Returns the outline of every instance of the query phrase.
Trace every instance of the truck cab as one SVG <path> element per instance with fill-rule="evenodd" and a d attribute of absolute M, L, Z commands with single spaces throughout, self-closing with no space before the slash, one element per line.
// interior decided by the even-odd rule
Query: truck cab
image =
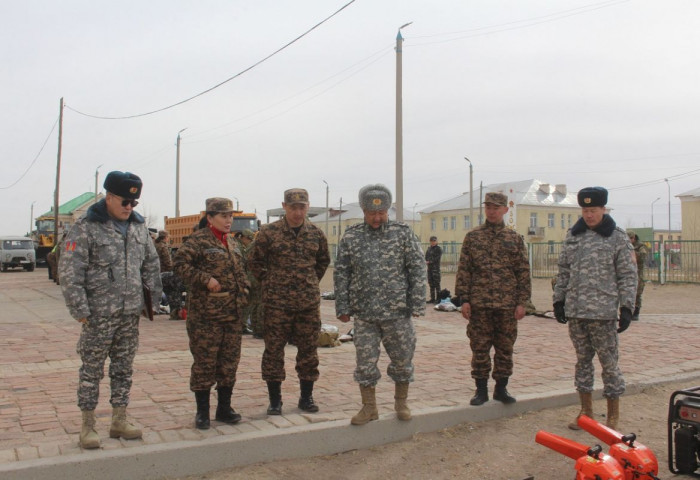
<path fill-rule="evenodd" d="M 17 236 L 11 237 L 0 237 L 0 263 L 1 269 L 4 273 L 10 268 L 22 267 L 25 271 L 33 271 L 36 264 L 36 254 L 32 238 Z"/>

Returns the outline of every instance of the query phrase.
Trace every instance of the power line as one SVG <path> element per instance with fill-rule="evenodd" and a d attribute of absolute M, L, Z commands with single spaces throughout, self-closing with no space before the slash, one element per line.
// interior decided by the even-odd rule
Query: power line
<path fill-rule="evenodd" d="M 267 56 L 236 74 L 221 82 L 201 92 L 190 97 L 165 107 L 160 108 L 155 110 L 143 113 L 124 116 L 102 116 L 84 113 L 73 108 L 67 105 L 63 105 L 74 112 L 87 117 L 105 120 L 121 120 L 141 117 L 157 113 L 176 107 L 210 92 L 229 82 L 234 79 L 239 77 L 271 58 L 298 41 L 325 23 L 356 1 L 351 0 L 335 12 L 321 21 L 294 39 Z"/>
<path fill-rule="evenodd" d="M 31 163 L 22 175 L 13 183 L 9 185 L 4 187 L 0 187 L 2 190 L 11 188 L 21 181 L 24 177 L 29 171 L 36 162 L 41 154 L 49 139 L 54 131 L 57 124 L 58 124 L 59 118 L 57 118 L 50 131 L 41 148 Z"/>

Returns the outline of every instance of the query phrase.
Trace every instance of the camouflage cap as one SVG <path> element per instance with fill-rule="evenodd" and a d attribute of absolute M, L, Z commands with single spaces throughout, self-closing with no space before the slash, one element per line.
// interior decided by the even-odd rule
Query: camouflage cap
<path fill-rule="evenodd" d="M 108 173 L 105 178 L 103 186 L 106 191 L 126 199 L 139 199 L 142 187 L 142 182 L 139 176 L 129 172 L 113 171 Z"/>
<path fill-rule="evenodd" d="M 604 187 L 587 187 L 580 190 L 577 197 L 578 202 L 581 207 L 588 207 L 605 206 L 607 202 L 608 192 Z"/>
<path fill-rule="evenodd" d="M 630 230 L 628 230 L 627 233 L 628 236 L 631 241 L 634 241 L 638 239 L 638 237 L 634 231 Z"/>
<path fill-rule="evenodd" d="M 361 188 L 359 192 L 359 202 L 362 210 L 377 211 L 389 210 L 392 204 L 392 195 L 390 190 L 385 186 L 381 184 L 371 184 Z"/>
<path fill-rule="evenodd" d="M 490 192 L 485 194 L 485 199 L 483 203 L 486 204 L 492 204 L 498 206 L 508 206 L 508 198 L 505 194 L 496 192 Z"/>
<path fill-rule="evenodd" d="M 436 236 L 431 236 L 429 240 L 432 241 L 436 241 L 438 240 Z"/>
<path fill-rule="evenodd" d="M 284 191 L 284 203 L 290 205 L 296 204 L 300 204 L 309 205 L 309 196 L 307 190 L 300 188 L 292 188 Z"/>
<path fill-rule="evenodd" d="M 255 238 L 255 234 L 252 230 L 245 228 L 241 233 L 242 236 L 252 240 Z"/>
<path fill-rule="evenodd" d="M 232 200 L 222 197 L 215 197 L 206 199 L 206 212 L 219 213 L 228 213 L 234 211 L 233 204 Z"/>
<path fill-rule="evenodd" d="M 159 230 L 158 233 L 158 238 L 164 238 L 168 236 L 168 232 L 165 230 Z"/>

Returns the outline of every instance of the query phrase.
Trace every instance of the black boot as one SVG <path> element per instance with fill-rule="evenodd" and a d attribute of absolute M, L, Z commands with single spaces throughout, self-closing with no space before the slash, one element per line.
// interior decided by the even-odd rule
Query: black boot
<path fill-rule="evenodd" d="M 477 406 L 481 405 L 490 399 L 488 397 L 488 392 L 487 385 L 488 379 L 475 379 L 477 389 L 475 394 L 470 401 L 470 405 Z"/>
<path fill-rule="evenodd" d="M 217 420 L 229 424 L 233 424 L 238 423 L 241 419 L 241 415 L 235 412 L 231 407 L 231 399 L 233 386 L 217 388 L 218 396 L 218 403 L 215 418 Z"/>
<path fill-rule="evenodd" d="M 505 404 L 511 404 L 516 402 L 516 399 L 509 394 L 506 388 L 508 382 L 508 378 L 496 379 L 496 384 L 493 396 L 494 400 L 498 400 Z"/>
<path fill-rule="evenodd" d="M 314 383 L 314 381 L 304 380 L 300 380 L 300 387 L 301 393 L 298 405 L 298 408 L 302 410 L 307 412 L 314 413 L 319 411 L 319 407 L 315 403 L 312 395 Z"/>
<path fill-rule="evenodd" d="M 195 428 L 205 430 L 210 428 L 210 390 L 199 390 L 194 392 L 197 406 L 197 411 L 195 419 Z"/>
<path fill-rule="evenodd" d="M 281 415 L 282 413 L 281 387 L 281 382 L 267 381 L 269 399 L 270 403 L 266 413 L 269 415 Z"/>
<path fill-rule="evenodd" d="M 639 320 L 640 308 L 639 306 L 635 306 L 635 308 L 633 312 L 632 320 L 634 321 L 638 321 Z"/>

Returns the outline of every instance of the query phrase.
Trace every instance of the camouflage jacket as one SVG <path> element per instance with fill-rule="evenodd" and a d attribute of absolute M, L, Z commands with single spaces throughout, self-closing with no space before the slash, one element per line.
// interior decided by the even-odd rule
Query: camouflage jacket
<path fill-rule="evenodd" d="M 634 249 L 638 274 L 638 278 L 643 278 L 645 264 L 648 256 L 649 250 L 647 246 L 640 241 L 638 242 L 634 242 L 632 245 Z"/>
<path fill-rule="evenodd" d="M 428 265 L 428 269 L 439 270 L 441 261 L 442 251 L 441 247 L 438 245 L 427 247 L 425 255 L 425 260 Z"/>
<path fill-rule="evenodd" d="M 172 272 L 173 268 L 172 260 L 169 246 L 164 240 L 159 242 L 155 242 L 155 247 L 159 258 L 160 264 L 160 269 L 161 273 L 168 272 Z"/>
<path fill-rule="evenodd" d="M 207 226 L 191 234 L 187 240 L 177 251 L 174 258 L 174 273 L 181 278 L 187 288 L 188 298 L 188 315 L 196 319 L 226 321 L 232 321 L 241 318 L 242 308 L 246 305 L 249 286 L 235 240 L 231 235 L 227 235 L 227 247 L 217 238 Z M 222 289 L 218 292 L 210 292 L 206 286 L 212 277 L 218 281 Z"/>
<path fill-rule="evenodd" d="M 305 219 L 297 236 L 283 218 L 275 222 L 262 226 L 247 257 L 247 267 L 260 283 L 262 290 L 262 301 L 280 309 L 292 311 L 301 311 L 317 307 L 320 303 L 320 294 L 319 283 L 331 261 L 326 237 L 320 229 Z"/>
<path fill-rule="evenodd" d="M 126 239 L 114 226 L 107 212 L 105 200 L 103 199 L 91 207 L 70 229 L 62 247 L 59 268 L 60 283 L 67 307 L 75 319 L 110 316 L 120 311 L 126 315 L 140 313 L 144 305 L 142 282 L 151 288 L 154 309 L 158 308 L 162 290 L 159 272 L 159 260 L 152 240 L 141 216 L 134 211 L 130 216 Z"/>
<path fill-rule="evenodd" d="M 512 309 L 519 305 L 525 307 L 531 297 L 531 288 L 530 271 L 527 252 L 522 236 L 502 223 L 496 224 L 487 222 L 466 234 L 462 245 L 456 278 L 455 293 L 462 302 L 468 302 L 472 307 Z"/>
<path fill-rule="evenodd" d="M 625 232 L 616 226 L 614 222 L 609 216 L 605 214 L 603 229 L 590 230 L 581 219 L 568 231 L 558 262 L 559 269 L 553 295 L 553 302 L 564 301 L 566 316 L 572 318 L 609 320 L 618 318 L 618 306 L 633 309 L 635 302 L 637 275 L 633 248 Z"/>
<path fill-rule="evenodd" d="M 367 223 L 356 224 L 348 228 L 340 242 L 334 273 L 334 284 L 336 299 L 336 316 L 349 315 L 363 319 L 374 320 L 404 318 L 414 315 L 425 315 L 426 267 L 420 244 L 408 225 L 391 221 L 374 230 Z"/>

